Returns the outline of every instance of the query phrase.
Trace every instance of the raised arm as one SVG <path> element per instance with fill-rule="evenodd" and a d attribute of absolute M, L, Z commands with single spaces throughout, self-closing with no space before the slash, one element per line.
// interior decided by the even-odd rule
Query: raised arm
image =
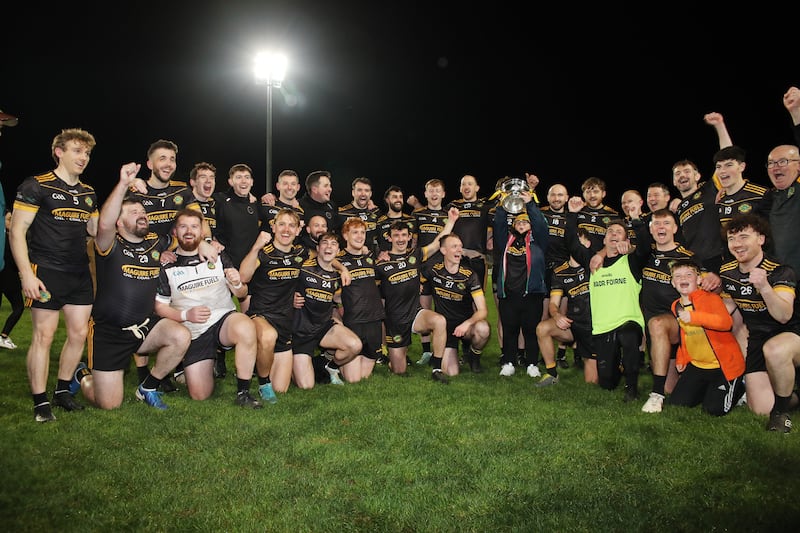
<path fill-rule="evenodd" d="M 239 269 L 240 278 L 243 283 L 249 283 L 251 280 L 258 266 L 258 257 L 259 251 L 271 240 L 271 235 L 265 231 L 261 231 L 257 237 L 255 242 L 248 253 L 243 259 L 240 264 Z"/>
<path fill-rule="evenodd" d="M 734 145 L 725 125 L 723 116 L 719 113 L 715 112 L 705 114 L 704 121 L 715 129 L 718 139 L 720 149 Z"/>
<path fill-rule="evenodd" d="M 441 232 L 435 237 L 431 243 L 422 248 L 423 257 L 427 257 L 439 250 L 440 242 L 441 237 L 452 232 L 455 223 L 459 216 L 459 211 L 456 207 L 451 207 L 448 212 L 448 218 Z"/>
<path fill-rule="evenodd" d="M 783 103 L 790 115 L 794 126 L 800 125 L 800 89 L 792 85 L 783 96 Z"/>
<path fill-rule="evenodd" d="M 97 234 L 95 238 L 95 242 L 97 249 L 105 251 L 110 248 L 117 233 L 116 224 L 122 208 L 122 202 L 129 190 L 141 168 L 141 164 L 132 162 L 126 164 L 121 167 L 119 180 L 104 204 L 101 209 L 98 221 Z"/>

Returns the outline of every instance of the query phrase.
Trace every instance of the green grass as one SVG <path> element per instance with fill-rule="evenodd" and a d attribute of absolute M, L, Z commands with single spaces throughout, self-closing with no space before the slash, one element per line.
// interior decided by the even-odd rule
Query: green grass
<path fill-rule="evenodd" d="M 575 369 L 562 371 L 560 384 L 539 390 L 522 370 L 511 378 L 500 378 L 496 336 L 484 352 L 485 374 L 462 373 L 444 387 L 431 381 L 429 370 L 413 366 L 410 379 L 394 378 L 381 366 L 366 382 L 340 387 L 324 384 L 310 391 L 291 390 L 276 403 L 256 412 L 234 407 L 235 379 L 230 373 L 207 402 L 194 402 L 182 391 L 167 397 L 168 410 L 161 413 L 134 400 L 134 370 L 127 374 L 127 399 L 120 409 L 109 412 L 92 409 L 73 414 L 56 409 L 57 422 L 35 424 L 25 368 L 25 356 L 31 332 L 28 311 L 11 334 L 19 349 L 0 352 L 2 438 L 0 442 L 0 523 L 5 531 L 109 531 L 118 530 L 334 532 L 355 531 L 797 531 L 800 512 L 796 501 L 800 466 L 799 431 L 786 435 L 765 432 L 765 420 L 740 407 L 724 418 L 713 418 L 695 409 L 666 407 L 661 415 L 643 414 L 640 409 L 652 380 L 641 376 L 642 401 L 624 405 L 621 390 L 610 392 L 585 384 Z M 60 334 L 54 344 L 49 393 L 54 385 Z M 410 356 L 415 361 L 421 349 L 416 338 Z M 9 311 L 5 301 L 0 318 Z"/>

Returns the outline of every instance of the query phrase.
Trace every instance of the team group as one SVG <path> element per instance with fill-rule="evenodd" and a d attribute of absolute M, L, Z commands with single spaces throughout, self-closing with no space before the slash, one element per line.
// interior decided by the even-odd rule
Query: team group
<path fill-rule="evenodd" d="M 435 178 L 425 183 L 425 204 L 395 185 L 384 191 L 385 210 L 375 205 L 368 178 L 352 180 L 352 202 L 338 209 L 331 200 L 331 175 L 323 170 L 308 174 L 302 198 L 298 173 L 287 169 L 277 177 L 275 193 L 254 197 L 252 169 L 241 163 L 229 169 L 229 191 L 216 193 L 216 168 L 207 162 L 194 165 L 187 183 L 174 180 L 178 147 L 168 139 L 154 142 L 147 152 L 148 179 L 141 179 L 137 162 L 122 166 L 118 183 L 99 210 L 94 188 L 80 181 L 96 141 L 81 129 L 64 129 L 52 142 L 56 170 L 26 179 L 17 190 L 8 238 L 34 326 L 27 366 L 37 422 L 55 420 L 46 390 L 50 348 L 62 312 L 66 331 L 52 404 L 70 411 L 84 409 L 74 398 L 80 390 L 91 404 L 106 410 L 120 406 L 124 398 L 123 376 L 133 354 L 138 372 L 137 399 L 164 410 L 163 391 L 174 390 L 173 373 L 194 399 L 206 399 L 214 390 L 214 378 L 226 374 L 225 353 L 234 351 L 238 406 L 260 408 L 290 387 L 312 388 L 321 373 L 337 384 L 365 379 L 385 357 L 393 374 L 405 377 L 412 334 L 421 335 L 423 354 L 418 364 L 430 364 L 432 380 L 446 385 L 465 363 L 472 372 L 482 372 L 481 354 L 491 335 L 483 286 L 489 271 L 497 310 L 502 376 L 513 376 L 518 358 L 539 387 L 556 385 L 564 347 L 570 345 L 587 381 L 610 391 L 624 383 L 626 402 L 639 398 L 638 377 L 645 350 L 649 353 L 654 386 L 641 410 L 657 414 L 665 404 L 701 406 L 712 415 L 724 415 L 740 402 L 769 419 L 767 430 L 790 432 L 790 412 L 798 403 L 794 367 L 800 363 L 800 316 L 793 312 L 800 248 L 792 245 L 791 231 L 800 221 L 800 200 L 794 200 L 800 174 L 800 153 L 796 145 L 779 145 L 768 154 L 771 189 L 745 179 L 745 152 L 733 144 L 720 114 L 710 112 L 704 120 L 716 129 L 720 144 L 712 179 L 703 180 L 696 164 L 685 159 L 672 165 L 673 183 L 681 198 L 671 199 L 668 185 L 652 182 L 645 198 L 633 189 L 621 195 L 622 214 L 605 204 L 605 183 L 597 177 L 585 180 L 580 196 L 570 197 L 564 184 L 551 184 L 541 210 L 536 197 L 539 177 L 528 173 L 513 210 L 497 193 L 481 198 L 477 178 L 467 174 L 460 181 L 461 198 L 444 205 L 445 183 Z M 792 86 L 783 98 L 800 143 L 800 90 Z M 249 392 L 254 375 L 258 382 L 258 397 Z"/>

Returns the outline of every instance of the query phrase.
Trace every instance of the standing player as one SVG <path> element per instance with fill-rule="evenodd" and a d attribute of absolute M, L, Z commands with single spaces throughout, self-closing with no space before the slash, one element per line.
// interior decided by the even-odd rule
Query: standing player
<path fill-rule="evenodd" d="M 566 204 L 569 197 L 567 187 L 559 182 L 549 187 L 547 194 L 547 205 L 540 209 L 547 222 L 549 230 L 549 239 L 545 258 L 547 271 L 546 276 L 548 291 L 543 303 L 543 320 L 547 320 L 550 316 L 549 295 L 552 282 L 554 269 L 563 265 L 569 260 L 569 253 L 567 249 L 565 237 L 566 219 Z M 560 342 L 556 361 L 559 368 L 567 368 L 566 355 L 566 345 Z M 575 366 L 580 366 L 581 360 L 573 351 Z"/>
<path fill-rule="evenodd" d="M 412 242 L 416 242 L 417 236 L 416 218 L 412 215 L 408 214 L 403 211 L 404 199 L 404 193 L 400 187 L 392 185 L 384 192 L 384 200 L 387 208 L 386 212 L 377 219 L 377 233 L 378 248 L 381 252 L 385 252 L 391 248 L 390 234 L 390 228 L 398 221 L 405 223 L 409 227 L 409 232 L 413 240 Z"/>
<path fill-rule="evenodd" d="M 200 211 L 203 215 L 203 219 L 208 226 L 213 239 L 216 228 L 216 201 L 215 197 L 216 175 L 216 168 L 213 164 L 205 162 L 201 162 L 194 165 L 189 175 L 189 182 L 194 201 L 198 204 Z"/>
<path fill-rule="evenodd" d="M 34 418 L 38 423 L 55 420 L 46 392 L 52 340 L 59 325 L 59 311 L 63 311 L 66 328 L 66 339 L 59 357 L 58 380 L 53 397 L 53 404 L 69 411 L 84 409 L 69 393 L 69 384 L 83 352 L 94 295 L 87 248 L 87 237 L 96 235 L 98 218 L 97 198 L 93 187 L 82 182 L 80 178 L 87 166 L 96 143 L 92 134 L 80 129 L 65 129 L 53 139 L 51 153 L 57 165 L 55 170 L 25 179 L 17 190 L 9 236 L 12 253 L 19 272 L 25 303 L 31 310 L 32 338 L 27 357 L 28 376 L 34 405 Z"/>
<path fill-rule="evenodd" d="M 287 169 L 282 171 L 279 175 L 275 186 L 278 191 L 277 199 L 274 194 L 270 192 L 265 193 L 261 198 L 262 202 L 261 206 L 267 225 L 262 227 L 262 230 L 272 232 L 273 221 L 278 212 L 284 208 L 289 208 L 295 210 L 300 216 L 302 221 L 303 210 L 296 196 L 300 188 L 299 178 L 295 170 Z"/>
<path fill-rule="evenodd" d="M 370 248 L 365 254 L 364 249 L 367 240 L 368 224 L 359 217 L 351 217 L 346 220 L 341 231 L 347 247 L 339 253 L 338 260 L 350 271 L 351 281 L 350 285 L 342 287 L 340 298 L 342 306 L 342 318 L 345 326 L 352 330 L 362 341 L 360 364 L 362 379 L 370 376 L 378 359 L 382 354 L 384 308 L 381 301 L 380 291 L 376 283 L 375 262 L 374 252 Z"/>
<path fill-rule="evenodd" d="M 137 180 L 132 183 L 130 193 L 141 202 L 147 212 L 150 230 L 160 236 L 170 236 L 175 216 L 178 210 L 188 208 L 199 210 L 200 206 L 193 198 L 193 192 L 184 181 L 172 180 L 177 168 L 178 146 L 170 140 L 160 139 L 150 145 L 147 152 L 147 167 L 152 173 L 143 185 Z M 149 373 L 149 357 L 138 355 L 134 356 L 139 380 L 143 380 Z M 173 392 L 178 390 L 169 377 L 161 381 L 161 391 L 166 392 Z M 204 237 L 212 237 L 208 224 L 204 225 Z M 166 261 L 169 254 L 165 254 L 162 260 Z"/>
<path fill-rule="evenodd" d="M 585 229 L 589 235 L 592 243 L 591 250 L 596 252 L 604 247 L 604 239 L 606 228 L 610 221 L 619 217 L 619 212 L 603 203 L 606 195 L 606 182 L 598 177 L 590 177 L 582 183 L 581 188 L 584 205 L 581 211 L 577 213 L 577 226 Z"/>
<path fill-rule="evenodd" d="M 357 217 L 364 221 L 366 225 L 366 239 L 365 244 L 371 252 L 377 253 L 377 221 L 380 215 L 380 210 L 372 201 L 372 184 L 368 177 L 359 177 L 354 179 L 351 186 L 352 190 L 352 202 L 344 206 L 338 207 L 339 215 L 346 218 L 353 217 Z"/>
<path fill-rule="evenodd" d="M 417 247 L 425 247 L 441 233 L 447 218 L 447 211 L 442 205 L 445 195 L 445 186 L 443 181 L 439 179 L 431 179 L 426 182 L 424 195 L 427 201 L 426 205 L 418 207 L 412 213 L 416 220 L 417 238 Z M 431 348 L 430 335 L 421 336 L 422 354 L 416 364 L 423 365 L 428 364 L 432 355 Z M 426 309 L 432 309 L 433 302 L 430 285 L 426 283 L 422 285 L 422 290 L 420 298 L 421 305 Z M 441 254 L 437 252 L 425 263 L 429 264 L 441 259 Z M 407 201 L 411 206 L 419 203 L 415 197 L 410 196 Z"/>

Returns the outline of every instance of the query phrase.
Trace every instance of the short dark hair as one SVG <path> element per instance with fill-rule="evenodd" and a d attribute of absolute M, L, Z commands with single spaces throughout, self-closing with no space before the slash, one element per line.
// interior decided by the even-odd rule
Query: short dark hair
<path fill-rule="evenodd" d="M 738 233 L 744 230 L 748 227 L 760 234 L 768 238 L 771 236 L 769 223 L 765 218 L 753 213 L 742 213 L 734 215 L 725 225 L 724 230 L 726 235 Z"/>
<path fill-rule="evenodd" d="M 386 200 L 390 194 L 390 193 L 394 192 L 398 192 L 403 193 L 402 189 L 399 186 L 393 185 L 386 189 L 386 190 L 384 194 L 384 200 Z"/>
<path fill-rule="evenodd" d="M 692 167 L 694 171 L 699 172 L 699 169 L 696 164 L 692 161 L 687 159 L 683 159 L 676 162 L 672 165 L 672 170 L 674 171 L 676 167 L 683 166 L 688 166 Z"/>
<path fill-rule="evenodd" d="M 405 230 L 411 233 L 411 230 L 408 223 L 400 220 L 394 222 L 390 225 L 389 232 L 390 236 L 392 231 L 400 231 Z"/>
<path fill-rule="evenodd" d="M 318 238 L 317 243 L 318 247 L 323 241 L 327 241 L 332 240 L 339 244 L 339 236 L 337 233 L 328 231 L 323 234 Z"/>
<path fill-rule="evenodd" d="M 162 148 L 167 149 L 173 151 L 177 156 L 178 150 L 177 146 L 173 141 L 163 139 L 159 139 L 151 144 L 147 152 L 147 158 L 149 159 L 153 152 L 157 150 Z"/>
<path fill-rule="evenodd" d="M 368 177 L 357 177 L 352 181 L 351 185 L 351 189 L 355 189 L 356 185 L 360 183 L 369 186 L 371 189 L 372 185 L 372 184 Z"/>
<path fill-rule="evenodd" d="M 305 187 L 307 191 L 310 191 L 311 187 L 316 186 L 319 182 L 322 177 L 326 177 L 330 180 L 331 176 L 330 172 L 326 171 L 313 171 L 307 175 L 305 182 Z"/>
<path fill-rule="evenodd" d="M 669 187 L 665 184 L 661 182 L 653 182 L 648 185 L 647 189 L 654 188 L 659 188 L 669 195 L 670 191 Z"/>
<path fill-rule="evenodd" d="M 199 162 L 194 165 L 190 172 L 189 177 L 190 181 L 196 179 L 197 173 L 201 170 L 209 170 L 216 175 L 216 168 L 213 164 L 205 162 Z"/>
<path fill-rule="evenodd" d="M 712 162 L 717 163 L 721 161 L 731 160 L 735 160 L 739 162 L 745 162 L 746 153 L 744 149 L 735 145 L 732 145 L 721 149 L 714 154 Z"/>
<path fill-rule="evenodd" d="M 234 165 L 230 168 L 228 173 L 231 178 L 233 177 L 234 173 L 239 172 L 248 172 L 252 178 L 253 177 L 252 168 L 248 165 L 243 163 L 239 163 Z"/>

